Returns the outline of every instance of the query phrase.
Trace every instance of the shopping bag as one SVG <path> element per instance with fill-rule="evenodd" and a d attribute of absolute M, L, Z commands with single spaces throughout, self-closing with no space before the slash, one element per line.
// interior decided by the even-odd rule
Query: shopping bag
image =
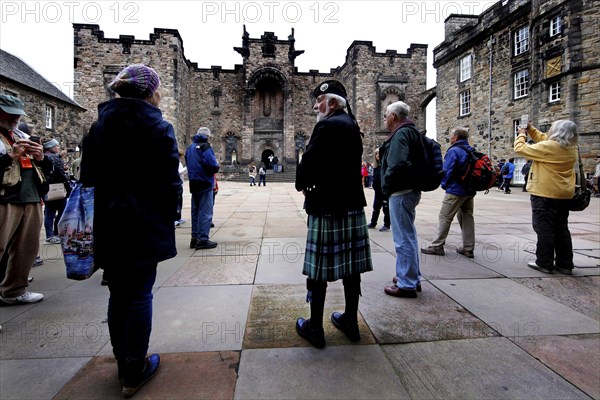
<path fill-rule="evenodd" d="M 62 216 L 58 224 L 59 234 L 66 270 L 67 278 L 75 280 L 83 280 L 91 277 L 98 268 L 94 263 L 93 242 L 94 198 L 94 187 L 82 187 L 80 183 L 75 183 Z"/>

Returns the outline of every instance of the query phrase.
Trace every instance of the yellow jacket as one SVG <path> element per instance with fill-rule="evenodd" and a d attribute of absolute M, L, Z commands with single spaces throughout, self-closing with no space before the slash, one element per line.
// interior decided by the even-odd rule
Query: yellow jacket
<path fill-rule="evenodd" d="M 519 133 L 514 144 L 514 152 L 521 156 L 533 160 L 526 189 L 530 194 L 542 197 L 556 199 L 571 199 L 574 193 L 576 180 L 574 168 L 578 155 L 577 146 L 564 147 L 552 140 L 548 140 L 547 134 L 541 132 L 533 127 L 529 127 L 528 133 L 535 143 L 531 145 L 526 143 L 526 135 Z"/>

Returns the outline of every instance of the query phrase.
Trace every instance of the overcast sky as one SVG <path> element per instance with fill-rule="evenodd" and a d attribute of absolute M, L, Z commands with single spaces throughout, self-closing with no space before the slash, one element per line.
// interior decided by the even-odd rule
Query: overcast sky
<path fill-rule="evenodd" d="M 427 87 L 435 86 L 435 71 L 432 65 L 432 50 L 444 40 L 444 20 L 451 14 L 480 14 L 497 1 L 216 1 L 9 1 L 1 0 L 0 5 L 0 48 L 19 57 L 72 98 L 73 66 L 73 23 L 98 24 L 107 38 L 116 38 L 120 35 L 134 35 L 136 39 L 148 39 L 154 28 L 177 29 L 182 37 L 186 58 L 203 68 L 218 65 L 231 70 L 235 64 L 242 64 L 242 57 L 232 49 L 240 46 L 244 23 L 251 38 L 258 38 L 266 31 L 274 32 L 279 39 L 286 39 L 295 27 L 296 49 L 306 51 L 296 59 L 296 65 L 301 73 L 313 69 L 326 72 L 344 63 L 347 49 L 354 40 L 371 41 L 379 53 L 391 49 L 404 54 L 412 43 L 427 44 L 429 48 Z"/>

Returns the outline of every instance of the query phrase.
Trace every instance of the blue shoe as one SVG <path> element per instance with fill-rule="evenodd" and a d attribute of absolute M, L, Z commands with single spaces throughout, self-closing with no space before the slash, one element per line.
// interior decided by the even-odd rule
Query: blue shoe
<path fill-rule="evenodd" d="M 145 366 L 141 374 L 134 374 L 134 376 L 126 377 L 122 388 L 122 392 L 125 398 L 129 398 L 133 396 L 141 387 L 151 379 L 152 379 L 158 370 L 160 363 L 160 356 L 157 354 L 152 354 L 146 358 Z"/>

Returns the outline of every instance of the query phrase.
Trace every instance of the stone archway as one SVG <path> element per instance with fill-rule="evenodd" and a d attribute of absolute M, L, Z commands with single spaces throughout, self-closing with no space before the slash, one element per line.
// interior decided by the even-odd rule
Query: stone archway
<path fill-rule="evenodd" d="M 267 169 L 271 169 L 272 167 L 271 161 L 270 161 L 269 157 L 271 156 L 275 156 L 274 151 L 270 149 L 266 149 L 262 152 L 261 157 L 261 163 L 264 164 Z"/>

